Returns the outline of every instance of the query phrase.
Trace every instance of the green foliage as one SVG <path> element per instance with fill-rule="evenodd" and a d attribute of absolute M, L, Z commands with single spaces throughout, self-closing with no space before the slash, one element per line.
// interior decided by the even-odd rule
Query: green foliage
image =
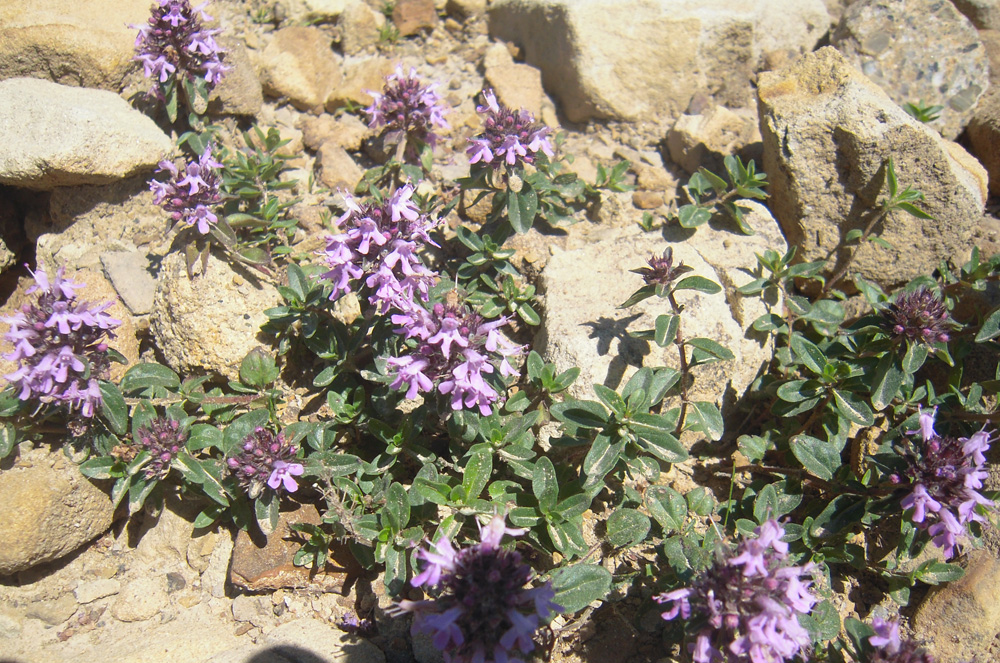
<path fill-rule="evenodd" d="M 727 180 L 703 167 L 690 178 L 684 189 L 691 203 L 682 206 L 677 210 L 676 219 L 683 228 L 696 228 L 708 222 L 716 212 L 724 212 L 736 222 L 739 229 L 744 235 L 752 235 L 756 232 L 745 222 L 745 207 L 740 207 L 737 201 L 741 199 L 766 199 L 767 195 L 762 188 L 767 186 L 766 173 L 757 173 L 753 159 L 745 166 L 738 157 L 730 155 L 724 158 Z"/>
<path fill-rule="evenodd" d="M 916 120 L 923 123 L 930 123 L 935 121 L 940 118 L 940 113 L 945 107 L 941 105 L 924 105 L 923 99 L 916 103 L 909 102 L 903 105 L 903 109 Z"/>

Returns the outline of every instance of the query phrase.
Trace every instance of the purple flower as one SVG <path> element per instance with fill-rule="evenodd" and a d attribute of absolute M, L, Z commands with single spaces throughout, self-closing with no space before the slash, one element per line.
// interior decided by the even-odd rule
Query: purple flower
<path fill-rule="evenodd" d="M 165 96 L 164 91 L 167 86 L 174 84 L 179 76 L 185 80 L 204 79 L 210 91 L 230 68 L 222 62 L 226 52 L 213 39 L 221 30 L 204 28 L 201 20 L 212 20 L 202 9 L 203 5 L 193 9 L 188 0 L 156 0 L 147 24 L 128 26 L 139 31 L 135 43 L 136 55 L 133 59 L 143 64 L 144 75 L 158 83 L 153 93 L 162 100 Z"/>
<path fill-rule="evenodd" d="M 519 662 L 534 649 L 533 635 L 542 622 L 563 609 L 552 601 L 555 595 L 550 583 L 526 589 L 534 574 L 517 551 L 499 547 L 504 534 L 518 536 L 526 530 L 506 528 L 504 515 L 494 515 L 487 527 L 480 526 L 480 543 L 457 550 L 446 537 L 433 544 L 433 552 L 421 548 L 416 555 L 428 565 L 410 583 L 433 591 L 434 598 L 420 601 L 401 600 L 395 608 L 395 614 L 414 613 L 413 631 L 430 634 L 433 644 L 443 652 L 446 663 L 477 663 L 487 661 Z"/>
<path fill-rule="evenodd" d="M 485 416 L 492 412 L 492 406 L 499 398 L 499 394 L 484 377 L 497 372 L 510 377 L 517 374 L 508 360 L 523 353 L 523 347 L 510 342 L 498 329 L 509 321 L 505 317 L 488 323 L 463 303 L 436 303 L 428 310 L 416 304 L 400 306 L 401 312 L 391 316 L 392 322 L 400 326 L 394 331 L 408 339 L 416 339 L 416 346 L 412 353 L 387 359 L 389 368 L 396 375 L 390 386 L 396 389 L 407 389 L 407 399 L 436 389 L 440 394 L 449 396 L 452 410 L 477 409 Z"/>
<path fill-rule="evenodd" d="M 404 158 L 414 164 L 419 160 L 419 150 L 422 145 L 435 146 L 439 137 L 434 132 L 435 127 L 450 128 L 443 116 L 449 109 L 441 103 L 441 96 L 435 91 L 437 84 L 426 84 L 418 77 L 415 69 L 411 68 L 408 74 L 404 74 L 402 65 L 398 65 L 394 74 L 387 77 L 382 93 L 367 91 L 375 101 L 365 110 L 371 128 L 385 127 L 385 140 L 390 143 L 406 142 Z"/>
<path fill-rule="evenodd" d="M 224 166 L 212 157 L 212 146 L 208 145 L 197 161 L 188 162 L 182 174 L 170 161 L 164 161 L 159 164 L 158 173 L 169 173 L 171 178 L 167 181 L 152 180 L 149 187 L 154 192 L 154 202 L 162 206 L 176 223 L 182 221 L 195 228 L 203 235 L 208 234 L 213 226 L 219 221 L 212 209 L 220 203 L 222 196 L 220 191 L 221 179 L 218 171 Z"/>
<path fill-rule="evenodd" d="M 673 264 L 672 247 L 667 247 L 661 257 L 653 256 L 647 260 L 649 267 L 630 270 L 634 273 L 641 274 L 648 285 L 654 285 L 667 286 L 683 274 L 693 270 L 681 263 L 675 266 Z"/>
<path fill-rule="evenodd" d="M 905 339 L 913 342 L 930 344 L 940 342 L 947 342 L 950 338 L 950 332 L 957 326 L 949 317 L 948 311 L 940 297 L 928 288 L 923 286 L 912 292 L 901 292 L 892 303 L 887 305 L 881 312 L 883 325 L 895 339 Z"/>
<path fill-rule="evenodd" d="M 523 109 L 516 111 L 499 104 L 492 90 L 486 89 L 483 93 L 486 104 L 477 107 L 477 112 L 485 115 L 483 133 L 471 138 L 468 152 L 470 164 L 490 164 L 495 172 L 507 166 L 508 172 L 522 168 L 524 164 L 534 164 L 539 150 L 550 157 L 554 154 L 548 136 L 551 130 L 546 126 L 536 123 L 531 113 Z"/>
<path fill-rule="evenodd" d="M 147 479 L 156 478 L 162 479 L 168 474 L 171 462 L 184 447 L 187 439 L 187 432 L 180 428 L 179 422 L 169 418 L 157 417 L 145 425 L 137 429 L 134 442 L 138 447 L 149 452 L 150 459 L 144 470 Z"/>
<path fill-rule="evenodd" d="M 888 622 L 876 616 L 871 623 L 876 635 L 869 637 L 868 642 L 874 648 L 864 663 L 935 663 L 934 658 L 916 641 L 910 638 L 902 639 L 900 635 L 899 621 Z"/>
<path fill-rule="evenodd" d="M 365 287 L 370 302 L 381 314 L 417 297 L 425 301 L 436 274 L 426 267 L 417 253 L 418 247 L 428 244 L 435 246 L 428 233 L 436 224 L 421 213 L 412 201 L 413 187 L 405 184 L 380 204 L 372 203 L 360 204 L 350 196 L 345 196 L 348 210 L 337 222 L 345 231 L 329 238 L 326 249 L 322 254 L 330 270 L 322 275 L 334 285 L 329 299 L 334 300 L 358 287 Z"/>
<path fill-rule="evenodd" d="M 737 546 L 720 546 L 712 566 L 697 576 L 692 586 L 661 594 L 654 599 L 670 606 L 662 615 L 667 621 L 680 617 L 688 621 L 696 641 L 689 647 L 694 663 L 775 663 L 792 660 L 812 644 L 808 634 L 798 621 L 798 616 L 809 613 L 818 600 L 810 591 L 815 565 L 793 566 L 787 562 L 787 544 L 781 541 L 785 529 L 776 521 L 769 520 L 755 530 L 757 539 L 745 539 Z"/>
<path fill-rule="evenodd" d="M 904 473 L 891 476 L 894 483 L 910 482 L 911 490 L 901 501 L 901 506 L 910 512 L 910 519 L 931 536 L 935 545 L 943 549 L 944 556 L 949 559 L 968 537 L 968 527 L 975 521 L 986 527 L 989 521 L 979 513 L 978 507 L 992 508 L 995 504 L 979 492 L 987 476 L 984 453 L 989 449 L 993 432 L 983 429 L 967 438 L 941 437 L 933 430 L 936 408 L 929 411 L 921 410 L 919 416 L 919 431 L 908 431 L 909 435 L 920 432 L 920 443 L 908 439 L 897 449 L 908 465 Z"/>
<path fill-rule="evenodd" d="M 4 337 L 14 345 L 14 351 L 3 355 L 7 360 L 19 362 L 17 370 L 4 376 L 18 389 L 20 400 L 63 405 L 86 418 L 92 417 L 102 400 L 98 379 L 107 377 L 109 362 L 106 340 L 115 336 L 112 330 L 122 323 L 105 312 L 114 303 L 92 304 L 77 301 L 75 291 L 84 285 L 63 279 L 64 268 L 59 268 L 52 283 L 43 269 L 39 268 L 33 274 L 36 284 L 27 290 L 27 294 L 38 293 L 35 303 L 25 305 L 13 316 L 0 318 L 11 326 Z"/>
<path fill-rule="evenodd" d="M 301 464 L 293 462 L 298 449 L 295 445 L 288 444 L 282 432 L 276 434 L 264 427 L 258 427 L 242 441 L 238 453 L 229 457 L 226 461 L 231 473 L 248 491 L 249 496 L 253 499 L 259 495 L 265 484 L 278 493 L 283 487 L 286 492 L 295 492 L 299 487 L 293 476 L 301 476 L 305 470 Z"/>

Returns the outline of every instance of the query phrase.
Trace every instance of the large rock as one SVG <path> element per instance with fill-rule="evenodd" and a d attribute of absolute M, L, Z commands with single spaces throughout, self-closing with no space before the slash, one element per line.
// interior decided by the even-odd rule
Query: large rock
<path fill-rule="evenodd" d="M 189 278 L 183 253 L 171 253 L 163 260 L 151 315 L 151 327 L 157 343 L 169 365 L 180 373 L 217 373 L 229 379 L 238 380 L 240 363 L 249 351 L 268 341 L 259 329 L 268 320 L 262 311 L 278 305 L 282 301 L 274 286 L 255 278 L 250 272 L 210 256 L 206 274 Z"/>
<path fill-rule="evenodd" d="M 137 31 L 127 25 L 144 23 L 150 15 L 150 0 L 89 0 L 85 2 L 66 2 L 62 0 L 5 0 L 0 6 L 0 79 L 26 77 L 47 79 L 61 84 L 119 91 L 126 75 L 131 67 Z"/>
<path fill-rule="evenodd" d="M 943 106 L 939 119 L 929 124 L 953 140 L 968 122 L 974 106 L 989 84 L 989 65 L 986 51 L 973 25 L 949 3 L 936 0 L 860 0 L 850 5 L 833 35 L 832 44 L 857 68 L 886 91 L 896 104 L 919 103 Z"/>
<path fill-rule="evenodd" d="M 721 106 L 715 106 L 700 114 L 692 115 L 682 115 L 667 134 L 667 147 L 671 159 L 691 175 L 703 166 L 720 175 L 724 173 L 724 160 L 726 156 L 739 153 L 744 160 L 755 159 L 759 162 L 760 135 L 756 113 L 750 109 L 731 110 Z"/>
<path fill-rule="evenodd" d="M 1000 0 L 951 0 L 955 7 L 971 21 L 976 28 L 981 29 L 1000 29 Z"/>
<path fill-rule="evenodd" d="M 331 39 L 317 27 L 290 27 L 275 31 L 272 42 L 264 49 L 259 61 L 261 82 L 265 93 L 273 97 L 283 98 L 300 110 L 320 110 L 330 93 L 343 77 L 339 56 L 331 49 Z"/>
<path fill-rule="evenodd" d="M 892 156 L 901 187 L 911 186 L 927 196 L 921 207 L 936 219 L 926 222 L 902 212 L 893 212 L 875 231 L 894 247 L 888 250 L 870 243 L 859 248 L 850 270 L 890 288 L 935 269 L 942 259 L 959 259 L 968 252 L 971 235 L 982 214 L 986 190 L 986 172 L 966 151 L 906 114 L 886 93 L 856 70 L 834 48 L 823 48 L 782 71 L 761 74 L 758 88 L 764 167 L 769 179 L 769 205 L 791 244 L 799 245 L 803 260 L 829 259 L 828 274 L 833 272 L 852 251 L 840 249 L 847 232 L 867 225 L 885 191 L 883 163 Z"/>
<path fill-rule="evenodd" d="M 545 85 L 570 120 L 578 123 L 594 117 L 634 120 L 658 115 L 677 115 L 686 108 L 695 92 L 705 91 L 727 105 L 744 105 L 751 99 L 750 77 L 762 52 L 789 49 L 799 52 L 811 50 L 829 27 L 829 16 L 821 0 L 498 0 L 489 8 L 490 35 L 522 46 L 526 62 L 541 69 Z"/>
<path fill-rule="evenodd" d="M 15 78 L 0 82 L 0 141 L 5 146 L 0 152 L 0 183 L 34 189 L 50 190 L 56 187 L 84 184 L 102 184 L 153 168 L 173 147 L 170 138 L 149 118 L 131 107 L 114 92 L 71 87 L 33 78 Z"/>
<path fill-rule="evenodd" d="M 1000 90 L 991 90 L 978 104 L 967 131 L 972 151 L 986 169 L 989 175 L 989 188 L 991 193 L 996 194 L 1000 193 Z"/>
<path fill-rule="evenodd" d="M 61 452 L 49 452 L 43 449 L 36 449 L 19 459 L 12 469 L 0 471 L 0 502 L 5 506 L 0 512 L 0 540 L 5 542 L 0 548 L 0 575 L 7 575 L 58 559 L 103 534 L 112 524 L 113 512 L 109 497 L 81 474 L 75 465 L 69 462 Z"/>
<path fill-rule="evenodd" d="M 633 338 L 627 332 L 653 328 L 656 316 L 669 312 L 669 303 L 654 297 L 627 309 L 617 309 L 644 281 L 629 270 L 645 266 L 648 258 L 661 255 L 668 246 L 673 248 L 674 264 L 681 262 L 695 270 L 690 273 L 712 279 L 724 286 L 722 292 L 712 295 L 694 291 L 681 291 L 677 297 L 684 310 L 681 324 L 684 338 L 707 337 L 731 349 L 736 359 L 693 368 L 694 382 L 689 395 L 692 400 L 709 401 L 721 406 L 725 415 L 773 355 L 768 339 L 746 331 L 756 318 L 768 312 L 768 307 L 757 297 L 742 298 L 735 290 L 754 278 L 748 274 L 757 266 L 755 255 L 769 248 L 782 252 L 786 245 L 777 224 L 762 205 L 747 200 L 748 222 L 758 233 L 750 238 L 734 234 L 728 226 L 721 230 L 705 225 L 693 235 L 676 227 L 666 240 L 659 234 L 642 233 L 634 223 L 624 228 L 607 229 L 578 248 L 553 254 L 541 275 L 540 286 L 545 298 L 546 317 L 534 347 L 561 371 L 576 366 L 582 373 L 571 389 L 573 397 L 594 398 L 592 384 L 599 383 L 617 390 L 640 366 L 679 366 L 676 347 L 661 348 L 652 342 Z"/>
<path fill-rule="evenodd" d="M 250 59 L 246 48 L 236 40 L 219 37 L 220 45 L 226 49 L 225 62 L 231 68 L 209 95 L 209 112 L 216 114 L 224 114 L 246 116 L 255 116 L 260 112 L 263 102 L 262 87 Z"/>

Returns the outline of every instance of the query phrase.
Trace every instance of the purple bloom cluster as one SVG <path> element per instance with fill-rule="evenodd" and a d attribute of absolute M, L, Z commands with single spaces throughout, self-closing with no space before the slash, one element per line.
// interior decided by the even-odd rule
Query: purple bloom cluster
<path fill-rule="evenodd" d="M 282 432 L 276 435 L 270 430 L 262 427 L 258 427 L 242 441 L 239 454 L 226 459 L 231 472 L 247 490 L 251 498 L 255 498 L 262 491 L 265 484 L 273 490 L 278 492 L 282 487 L 288 492 L 295 492 L 299 487 L 293 476 L 302 476 L 304 469 L 300 463 L 292 462 L 298 449 L 295 445 L 288 444 Z"/>
<path fill-rule="evenodd" d="M 685 265 L 681 262 L 676 265 L 673 264 L 672 247 L 667 247 L 661 257 L 653 256 L 647 260 L 649 267 L 635 269 L 630 271 L 643 276 L 644 281 L 649 285 L 668 285 L 685 273 L 692 271 L 692 268 Z"/>
<path fill-rule="evenodd" d="M 871 623 L 876 635 L 869 637 L 868 642 L 875 649 L 866 663 L 934 663 L 934 658 L 916 641 L 910 638 L 903 640 L 900 635 L 898 621 L 888 622 L 876 616 Z"/>
<path fill-rule="evenodd" d="M 405 74 L 400 64 L 394 74 L 387 77 L 382 93 L 368 91 L 375 101 L 365 110 L 371 128 L 386 127 L 385 140 L 390 143 L 406 142 L 405 159 L 412 161 L 419 159 L 419 147 L 425 144 L 434 147 L 439 137 L 434 132 L 435 127 L 450 128 L 444 116 L 448 109 L 441 103 L 441 96 L 435 91 L 436 83 L 426 84 L 418 77 L 415 69 L 411 68 L 409 74 Z"/>
<path fill-rule="evenodd" d="M 452 410 L 477 407 L 484 416 L 491 414 L 491 406 L 499 397 L 498 392 L 485 380 L 485 375 L 494 373 L 494 362 L 499 361 L 499 373 L 509 376 L 518 375 L 509 362 L 509 358 L 521 354 L 523 348 L 510 342 L 498 329 L 509 321 L 503 317 L 489 323 L 462 303 L 435 303 L 429 310 L 415 304 L 402 308 L 402 312 L 391 316 L 392 322 L 401 326 L 395 331 L 408 339 L 417 338 L 417 348 L 410 354 L 389 358 L 388 363 L 396 376 L 391 386 L 396 389 L 407 388 L 406 398 L 414 398 L 418 393 L 432 391 L 435 387 L 439 393 L 450 396 Z"/>
<path fill-rule="evenodd" d="M 952 557 L 967 535 L 967 526 L 976 521 L 985 526 L 989 521 L 976 511 L 978 506 L 990 508 L 995 504 L 978 492 L 987 478 L 985 452 L 989 450 L 992 434 L 984 429 L 967 438 L 941 437 L 934 430 L 935 408 L 929 411 L 921 411 L 919 417 L 920 445 L 909 440 L 900 450 L 908 466 L 902 475 L 893 475 L 892 480 L 898 484 L 908 480 L 913 489 L 901 501 L 902 508 L 912 511 L 911 520 L 929 533 L 935 545 L 941 548 L 946 558 Z"/>
<path fill-rule="evenodd" d="M 164 478 L 169 471 L 171 461 L 185 445 L 187 434 L 180 426 L 179 422 L 169 418 L 157 417 L 146 425 L 137 429 L 135 442 L 143 449 L 150 453 L 150 460 L 144 469 L 146 478 Z"/>
<path fill-rule="evenodd" d="M 188 163 L 182 174 L 171 161 L 161 161 L 157 173 L 170 173 L 170 180 L 162 182 L 157 180 L 150 181 L 150 188 L 154 195 L 154 202 L 164 208 L 175 222 L 183 221 L 190 226 L 196 226 L 200 234 L 208 234 L 211 228 L 219 221 L 212 209 L 223 199 L 220 191 L 221 179 L 218 171 L 224 166 L 212 157 L 212 146 L 208 145 L 199 159 Z"/>
<path fill-rule="evenodd" d="M 221 30 L 203 28 L 202 20 L 209 21 L 213 19 L 202 9 L 207 2 L 193 9 L 188 0 L 157 0 L 147 24 L 128 26 L 139 31 L 135 44 L 137 55 L 133 58 L 142 63 L 145 76 L 157 82 L 160 89 L 170 81 L 182 76 L 191 81 L 196 77 L 203 78 L 211 89 L 220 81 L 229 67 L 223 63 L 224 51 L 213 39 Z"/>
<path fill-rule="evenodd" d="M 539 151 L 551 157 L 553 152 L 548 136 L 550 129 L 544 125 L 536 123 L 531 113 L 523 109 L 516 111 L 498 103 L 493 91 L 488 89 L 483 94 L 487 105 L 477 106 L 477 111 L 485 115 L 483 133 L 470 139 L 471 144 L 468 150 L 470 164 L 480 163 L 491 165 L 494 170 L 500 170 L 505 164 L 509 172 L 534 162 Z"/>
<path fill-rule="evenodd" d="M 342 233 L 328 238 L 328 244 L 322 255 L 331 269 L 322 276 L 333 282 L 331 301 L 352 290 L 352 282 L 362 279 L 369 295 L 369 302 L 381 313 L 387 312 L 390 307 L 402 307 L 417 297 L 425 301 L 436 274 L 425 266 L 416 251 L 423 244 L 436 245 L 428 235 L 435 223 L 421 213 L 412 201 L 413 187 L 405 184 L 380 204 L 360 204 L 350 196 L 345 196 L 348 209 L 338 220 L 338 225 L 345 229 Z"/>
<path fill-rule="evenodd" d="M 480 526 L 481 542 L 457 551 L 446 537 L 433 544 L 433 551 L 421 549 L 416 555 L 428 564 L 410 583 L 415 587 L 436 588 L 437 598 L 419 601 L 400 600 L 395 614 L 415 613 L 413 630 L 429 634 L 435 646 L 443 652 L 446 663 L 481 663 L 487 661 L 510 663 L 522 661 L 520 654 L 527 654 L 534 649 L 533 635 L 543 621 L 563 609 L 552 601 L 555 595 L 550 583 L 534 588 L 525 588 L 534 574 L 518 552 L 501 548 L 500 542 L 504 534 L 521 535 L 526 530 L 506 528 L 504 515 L 495 515 L 486 527 Z"/>
<path fill-rule="evenodd" d="M 924 343 L 948 342 L 950 336 L 949 332 L 955 327 L 955 323 L 950 319 L 946 306 L 939 296 L 926 287 L 921 287 L 914 291 L 900 293 L 893 302 L 882 310 L 883 324 L 895 338 Z"/>
<path fill-rule="evenodd" d="M 3 356 L 8 360 L 20 362 L 17 370 L 4 376 L 20 391 L 19 398 L 24 401 L 35 399 L 41 402 L 66 405 L 70 411 L 79 411 L 83 417 L 93 417 L 96 408 L 102 401 L 98 378 L 106 377 L 109 364 L 106 339 L 114 337 L 113 329 L 122 323 L 105 312 L 114 302 L 96 305 L 77 301 L 75 290 L 84 285 L 63 279 L 64 268 L 59 268 L 51 283 L 45 271 L 39 268 L 33 274 L 36 284 L 28 289 L 26 293 L 38 292 L 36 302 L 24 305 L 14 316 L 0 318 L 11 325 L 4 338 L 14 344 L 14 351 Z"/>
<path fill-rule="evenodd" d="M 691 655 L 695 663 L 775 663 L 792 660 L 811 645 L 809 636 L 798 620 L 798 616 L 808 614 L 818 600 L 810 591 L 815 564 L 792 566 L 787 563 L 788 544 L 781 540 L 785 530 L 776 520 L 769 520 L 755 530 L 757 538 L 744 540 L 736 547 L 720 547 L 714 565 L 698 576 L 691 587 L 670 591 L 655 597 L 658 602 L 670 604 L 670 608 L 662 614 L 664 620 L 691 619 L 696 633 Z"/>

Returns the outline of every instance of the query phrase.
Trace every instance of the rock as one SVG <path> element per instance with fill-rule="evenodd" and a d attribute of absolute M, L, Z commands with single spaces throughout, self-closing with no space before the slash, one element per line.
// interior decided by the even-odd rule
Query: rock
<path fill-rule="evenodd" d="M 351 192 L 364 176 L 364 172 L 344 149 L 332 142 L 322 144 L 318 154 L 318 162 L 321 167 L 320 179 L 324 185 L 332 190 L 341 189 Z"/>
<path fill-rule="evenodd" d="M 340 58 L 330 47 L 330 38 L 317 27 L 287 27 L 274 33 L 272 42 L 266 47 L 260 57 L 260 77 L 264 92 L 271 97 L 286 98 L 296 109 L 308 111 L 321 109 L 330 92 L 342 77 Z"/>
<path fill-rule="evenodd" d="M 180 373 L 204 372 L 215 373 L 232 380 L 238 380 L 240 362 L 249 351 L 267 341 L 259 330 L 267 320 L 263 310 L 276 306 L 282 301 L 274 286 L 256 279 L 253 274 L 210 255 L 207 273 L 192 279 L 187 276 L 185 257 L 180 253 L 171 253 L 163 261 L 157 286 L 150 323 L 155 339 L 169 365 Z"/>
<path fill-rule="evenodd" d="M 349 550 L 336 543 L 331 554 L 336 565 L 329 562 L 321 572 L 313 572 L 311 568 L 293 565 L 293 558 L 300 545 L 294 541 L 296 535 L 289 529 L 289 525 L 302 522 L 318 525 L 321 521 L 318 511 L 311 505 L 301 505 L 294 511 L 282 512 L 277 529 L 261 541 L 254 541 L 244 529 L 238 533 L 234 545 L 229 580 L 233 585 L 249 591 L 271 590 L 285 588 L 302 588 L 316 591 L 342 593 L 348 573 L 357 573 L 359 568 Z"/>
<path fill-rule="evenodd" d="M 976 28 L 993 30 L 1000 29 L 1000 0 L 950 0 L 956 9 L 968 18 Z"/>
<path fill-rule="evenodd" d="M 306 117 L 299 126 L 303 133 L 303 141 L 306 147 L 316 152 L 323 144 L 332 143 L 347 150 L 356 150 L 360 148 L 364 139 L 371 130 L 354 114 L 344 114 L 339 117 L 324 113 L 317 117 Z"/>
<path fill-rule="evenodd" d="M 131 313 L 135 315 L 148 314 L 152 309 L 156 280 L 149 271 L 149 261 L 146 255 L 138 251 L 102 253 L 100 257 L 106 275 Z"/>
<path fill-rule="evenodd" d="M 639 209 L 645 210 L 656 209 L 664 204 L 664 199 L 662 193 L 646 190 L 634 191 L 632 197 L 633 205 Z"/>
<path fill-rule="evenodd" d="M 725 156 L 739 154 L 745 162 L 752 158 L 759 164 L 761 155 L 759 150 L 761 138 L 756 113 L 750 109 L 731 110 L 721 106 L 715 106 L 700 115 L 681 115 L 667 135 L 667 146 L 671 160 L 691 174 L 704 167 L 722 176 L 725 172 L 723 161 Z"/>
<path fill-rule="evenodd" d="M 942 663 L 955 663 L 974 660 L 978 653 L 989 651 L 995 636 L 1000 629 L 1000 561 L 987 551 L 973 552 L 964 576 L 958 580 L 935 587 L 919 606 L 914 617 L 914 630 L 917 637 L 928 642 L 936 660 Z"/>
<path fill-rule="evenodd" d="M 769 205 L 791 244 L 800 245 L 799 257 L 807 261 L 832 258 L 826 273 L 831 275 L 851 251 L 837 251 L 845 236 L 852 229 L 865 227 L 883 191 L 883 163 L 891 155 L 901 187 L 911 186 L 926 195 L 921 207 L 936 220 L 927 222 L 901 212 L 891 213 L 878 234 L 894 246 L 890 251 L 870 243 L 860 248 L 850 270 L 889 289 L 935 269 L 941 260 L 965 261 L 973 228 L 981 217 L 986 193 L 985 170 L 959 146 L 941 138 L 937 132 L 911 118 L 877 86 L 850 66 L 835 49 L 827 47 L 806 56 L 786 70 L 762 74 L 758 83 L 759 108 L 764 146 L 763 160 L 769 183 Z"/>
<path fill-rule="evenodd" d="M 343 632 L 318 619 L 302 618 L 280 625 L 263 636 L 263 643 L 280 651 L 285 647 L 301 648 L 318 655 L 323 663 L 385 663 L 385 655 L 371 642 Z M 305 659 L 301 654 L 299 660 Z"/>
<path fill-rule="evenodd" d="M 393 24 L 398 30 L 401 37 L 412 35 L 424 30 L 434 29 L 438 22 L 437 12 L 433 0 L 397 0 L 394 5 L 392 17 Z"/>
<path fill-rule="evenodd" d="M 83 3 L 68 3 L 57 0 L 6 0 L 0 7 L 0 79 L 24 77 L 44 79 L 65 85 L 119 91 L 128 72 L 133 66 L 134 44 L 137 32 L 128 24 L 142 24 L 149 18 L 150 0 L 95 0 Z M 5 97 L 12 93 L 5 92 L 0 96 Z"/>
<path fill-rule="evenodd" d="M 353 0 L 347 5 L 340 19 L 340 24 L 342 28 L 341 47 L 345 55 L 355 55 L 379 43 L 381 36 L 381 31 L 386 21 L 386 17 L 361 0 Z"/>
<path fill-rule="evenodd" d="M 488 0 L 448 0 L 446 4 L 446 11 L 450 14 L 465 19 L 485 14 L 488 4 Z"/>
<path fill-rule="evenodd" d="M 121 586 L 119 581 L 112 579 L 98 578 L 98 579 L 87 581 L 81 581 L 74 592 L 77 603 L 84 604 L 91 603 L 99 599 L 117 594 L 121 591 Z"/>
<path fill-rule="evenodd" d="M 986 50 L 989 65 L 991 89 L 996 88 L 996 83 L 1000 78 L 1000 29 L 992 29 L 988 30 L 979 30 L 978 35 Z M 985 94 L 977 105 L 977 109 L 984 101 Z"/>
<path fill-rule="evenodd" d="M 219 42 L 226 50 L 225 63 L 232 67 L 210 94 L 208 110 L 212 115 L 226 115 L 255 116 L 260 112 L 263 102 L 262 87 L 245 47 L 235 40 L 220 37 Z"/>
<path fill-rule="evenodd" d="M 167 581 L 165 575 L 155 574 L 137 578 L 126 585 L 112 605 L 112 615 L 121 621 L 128 622 L 145 621 L 155 616 L 166 606 L 169 601 L 167 590 Z"/>
<path fill-rule="evenodd" d="M 989 174 L 989 191 L 995 194 L 1000 193 L 1000 92 L 991 90 L 979 103 L 967 131 L 972 151 Z"/>
<path fill-rule="evenodd" d="M 915 103 L 944 106 L 939 119 L 929 124 L 947 138 L 954 139 L 970 119 L 974 106 L 989 84 L 989 71 L 987 54 L 972 24 L 949 3 L 936 0 L 859 0 L 850 5 L 832 36 L 832 43 L 852 65 L 885 90 L 889 97 L 898 104 Z"/>
<path fill-rule="evenodd" d="M 109 497 L 80 474 L 79 470 L 60 452 L 50 452 L 40 448 L 20 457 L 12 468 L 0 472 L 0 502 L 5 506 L 0 512 L 0 539 L 6 543 L 0 548 L 0 575 L 7 575 L 58 559 L 101 535 L 111 526 L 113 511 Z"/>
<path fill-rule="evenodd" d="M 546 315 L 533 347 L 547 360 L 555 363 L 559 372 L 578 365 L 582 374 L 570 389 L 572 397 L 594 399 L 592 384 L 599 383 L 616 390 L 641 366 L 679 366 L 675 347 L 665 349 L 628 335 L 628 331 L 653 329 L 656 316 L 667 312 L 668 305 L 654 298 L 620 311 L 617 307 L 643 284 L 641 277 L 628 271 L 645 265 L 650 256 L 661 256 L 668 246 L 672 247 L 675 264 L 681 262 L 693 268 L 692 274 L 710 278 L 723 285 L 724 291 L 715 295 L 684 291 L 678 302 L 685 307 L 681 325 L 685 337 L 708 337 L 731 349 L 736 360 L 696 366 L 690 399 L 714 402 L 722 407 L 724 416 L 729 416 L 733 404 L 772 357 L 769 340 L 746 331 L 756 318 L 768 312 L 768 307 L 756 297 L 743 298 L 734 290 L 753 279 L 748 273 L 757 266 L 755 255 L 769 248 L 782 252 L 785 244 L 777 224 L 762 205 L 749 201 L 740 202 L 751 210 L 747 218 L 758 234 L 748 238 L 705 226 L 692 235 L 676 226 L 666 242 L 661 235 L 644 233 L 635 226 L 642 213 L 631 209 L 628 213 L 634 221 L 622 227 L 605 229 L 576 248 L 555 253 L 542 271 L 539 289 L 544 294 Z"/>
<path fill-rule="evenodd" d="M 139 534 L 139 541 L 136 547 L 136 562 L 154 565 L 162 572 L 186 569 L 187 555 L 194 529 L 193 522 L 203 505 L 186 501 L 174 493 L 165 497 L 163 509 L 155 516 L 147 512 L 143 513 L 142 524 Z"/>
<path fill-rule="evenodd" d="M 799 52 L 811 50 L 829 27 L 829 17 L 822 0 L 628 0 L 497 0 L 489 9 L 490 36 L 512 42 L 523 48 L 525 62 L 541 69 L 546 89 L 555 98 L 570 121 L 583 122 L 591 118 L 636 120 L 647 117 L 680 114 L 697 91 L 706 91 L 725 105 L 740 106 L 750 101 L 750 77 L 763 51 L 788 49 Z"/>
<path fill-rule="evenodd" d="M 513 109 L 526 109 L 538 120 L 541 116 L 544 94 L 541 71 L 529 65 L 519 64 L 511 64 L 486 68 L 485 75 L 487 85 L 493 89 L 499 102 Z"/>
<path fill-rule="evenodd" d="M 76 602 L 71 594 L 63 594 L 60 598 L 35 602 L 28 606 L 25 612 L 25 616 L 30 619 L 37 619 L 51 626 L 59 625 L 67 620 L 73 615 L 77 608 Z"/>
<path fill-rule="evenodd" d="M 220 599 L 226 596 L 228 573 L 234 545 L 233 537 L 227 530 L 223 530 L 217 539 L 208 557 L 207 564 L 201 576 L 202 588 L 214 598 Z M 196 566 L 191 563 L 192 568 Z"/>
<path fill-rule="evenodd" d="M 343 13 L 348 4 L 348 0 L 278 0 L 274 6 L 275 18 L 285 25 L 311 25 L 319 23 L 336 21 Z"/>
<path fill-rule="evenodd" d="M 130 107 L 127 102 L 113 92 L 64 86 L 49 81 L 27 78 L 0 80 L 0 139 L 6 147 L 0 153 L 0 183 L 33 189 L 50 190 L 56 187 L 84 184 L 101 184 L 151 170 L 172 148 L 171 140 L 146 116 Z"/>
<path fill-rule="evenodd" d="M 326 111 L 332 112 L 351 103 L 358 106 L 367 107 L 372 104 L 373 98 L 368 91 L 378 91 L 382 89 L 385 79 L 393 70 L 392 63 L 388 59 L 380 57 L 372 57 L 348 63 L 345 68 L 344 76 L 332 89 L 326 101 Z"/>

